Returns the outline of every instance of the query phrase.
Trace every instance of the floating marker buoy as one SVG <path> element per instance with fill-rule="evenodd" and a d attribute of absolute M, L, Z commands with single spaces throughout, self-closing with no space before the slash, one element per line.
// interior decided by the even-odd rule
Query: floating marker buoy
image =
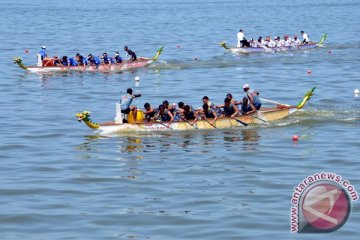
<path fill-rule="evenodd" d="M 355 89 L 354 92 L 354 94 L 359 94 L 360 92 L 360 90 L 359 89 Z"/>
<path fill-rule="evenodd" d="M 180 48 L 182 46 L 178 45 L 177 44 L 176 48 Z"/>
<path fill-rule="evenodd" d="M 29 52 L 29 50 L 26 49 L 25 52 L 27 55 Z"/>
<path fill-rule="evenodd" d="M 194 58 L 195 61 L 199 59 L 198 58 Z"/>
<path fill-rule="evenodd" d="M 330 54 L 333 52 L 330 50 L 327 52 Z"/>
<path fill-rule="evenodd" d="M 138 76 L 136 76 L 134 80 L 136 81 L 140 81 L 140 77 Z"/>
<path fill-rule="evenodd" d="M 311 74 L 311 70 L 309 68 L 307 71 L 308 74 Z"/>
<path fill-rule="evenodd" d="M 293 141 L 298 141 L 298 136 L 296 135 L 295 134 L 292 138 Z"/>

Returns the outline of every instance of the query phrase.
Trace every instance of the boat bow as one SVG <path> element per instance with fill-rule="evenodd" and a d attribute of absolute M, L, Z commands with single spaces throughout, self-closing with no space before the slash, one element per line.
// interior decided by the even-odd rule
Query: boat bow
<path fill-rule="evenodd" d="M 23 69 L 27 70 L 29 68 L 27 67 L 23 64 L 22 59 L 21 57 L 16 57 L 18 58 L 14 58 L 13 61 L 14 64 L 19 64 L 17 65 Z"/>
<path fill-rule="evenodd" d="M 93 129 L 97 129 L 101 126 L 97 123 L 93 123 L 95 122 L 91 121 L 90 116 L 90 112 L 88 111 L 82 111 L 84 112 L 80 112 L 76 114 L 77 119 L 79 122 L 83 121 L 87 126 Z"/>

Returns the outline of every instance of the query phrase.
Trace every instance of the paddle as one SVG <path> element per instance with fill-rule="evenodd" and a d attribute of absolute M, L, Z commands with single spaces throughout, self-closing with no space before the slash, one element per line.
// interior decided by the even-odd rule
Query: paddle
<path fill-rule="evenodd" d="M 166 127 L 167 128 L 168 128 L 172 130 L 174 130 L 172 128 L 163 123 L 159 120 L 154 121 Z"/>
<path fill-rule="evenodd" d="M 251 115 L 247 115 L 249 116 L 264 122 L 267 123 L 267 121 L 256 116 Z"/>
<path fill-rule="evenodd" d="M 229 118 L 233 119 L 239 123 L 245 126 L 248 126 L 248 124 L 240 120 L 235 118 L 236 117 L 231 117 Z"/>
<path fill-rule="evenodd" d="M 191 124 L 188 120 L 184 119 L 183 121 L 187 123 L 191 126 L 196 129 L 197 129 L 199 128 L 195 125 Z"/>
<path fill-rule="evenodd" d="M 278 105 L 288 106 L 290 105 L 280 103 L 272 100 L 261 98 L 260 99 L 260 100 L 271 103 Z"/>
<path fill-rule="evenodd" d="M 216 126 L 215 126 L 209 122 L 206 118 L 205 118 L 202 119 L 204 120 L 208 123 L 214 128 L 216 128 Z"/>

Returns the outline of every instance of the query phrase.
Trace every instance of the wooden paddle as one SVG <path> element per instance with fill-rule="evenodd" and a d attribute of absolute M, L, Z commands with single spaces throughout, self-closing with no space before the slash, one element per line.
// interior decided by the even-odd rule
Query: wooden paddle
<path fill-rule="evenodd" d="M 212 124 L 205 118 L 202 119 L 204 120 L 208 123 L 214 128 L 216 128 L 216 126 Z"/>
<path fill-rule="evenodd" d="M 235 118 L 236 117 L 231 117 L 229 118 L 233 119 L 239 123 L 245 126 L 248 126 L 248 124 L 240 120 Z"/>

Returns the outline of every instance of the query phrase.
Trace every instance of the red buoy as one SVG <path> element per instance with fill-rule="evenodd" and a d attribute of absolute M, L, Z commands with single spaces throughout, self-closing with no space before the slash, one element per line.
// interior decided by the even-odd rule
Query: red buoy
<path fill-rule="evenodd" d="M 311 70 L 309 68 L 307 71 L 308 74 L 311 74 Z"/>
<path fill-rule="evenodd" d="M 296 135 L 294 135 L 292 139 L 294 140 L 292 141 L 298 141 L 298 136 Z"/>

